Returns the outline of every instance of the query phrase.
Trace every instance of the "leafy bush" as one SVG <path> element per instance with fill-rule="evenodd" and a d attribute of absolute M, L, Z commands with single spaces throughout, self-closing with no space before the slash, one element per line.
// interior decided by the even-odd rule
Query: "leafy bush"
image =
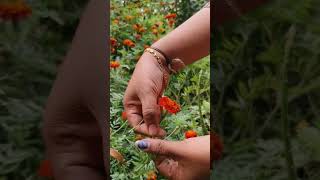
<path fill-rule="evenodd" d="M 138 59 L 143 52 L 146 45 L 150 45 L 162 36 L 170 32 L 175 27 L 170 25 L 169 20 L 165 19 L 165 16 L 174 12 L 175 6 L 174 1 L 153 1 L 147 0 L 135 2 L 113 0 L 111 3 L 111 19 L 112 23 L 111 28 L 111 40 L 112 49 L 111 60 L 114 60 L 110 74 L 110 100 L 111 104 L 110 113 L 110 127 L 111 127 L 110 140 L 111 148 L 117 150 L 121 155 L 111 159 L 110 166 L 110 170 L 112 179 L 143 179 L 147 178 L 150 171 L 155 172 L 156 170 L 150 156 L 136 148 L 134 144 L 136 140 L 141 138 L 141 135 L 136 135 L 128 124 L 126 120 L 122 118 L 123 106 L 123 95 Z M 171 77 L 170 84 L 166 90 L 165 95 L 178 102 L 181 107 L 181 111 L 175 115 L 163 113 L 161 125 L 168 132 L 167 140 L 180 140 L 184 139 L 184 132 L 189 129 L 193 129 L 200 135 L 206 134 L 209 128 L 210 106 L 209 101 L 210 97 L 209 76 L 210 78 L 209 65 L 209 58 L 207 57 L 187 68 L 178 74 Z M 164 179 L 160 175 L 157 179 Z M 125 45 L 122 43 L 127 39 Z"/>
<path fill-rule="evenodd" d="M 265 6 L 236 22 L 230 23 L 223 27 L 216 29 L 214 41 L 213 82 L 215 86 L 212 90 L 214 102 L 213 107 L 216 114 L 215 127 L 226 143 L 225 158 L 216 164 L 211 178 L 222 180 L 226 179 L 230 180 L 251 179 L 269 180 L 306 179 L 314 180 L 319 179 L 320 164 L 319 160 L 320 106 L 319 102 L 320 78 L 319 50 L 320 44 L 320 32 L 318 20 L 320 16 L 319 1 L 315 0 L 299 1 L 293 3 L 288 0 L 274 0 Z"/>

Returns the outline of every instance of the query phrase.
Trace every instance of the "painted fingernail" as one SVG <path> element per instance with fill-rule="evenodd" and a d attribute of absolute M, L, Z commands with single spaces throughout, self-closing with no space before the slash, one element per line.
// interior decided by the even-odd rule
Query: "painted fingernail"
<path fill-rule="evenodd" d="M 143 140 L 138 140 L 140 141 L 136 141 L 135 143 L 137 147 L 143 150 L 144 149 L 148 148 L 148 144 L 149 145 L 147 141 Z"/>

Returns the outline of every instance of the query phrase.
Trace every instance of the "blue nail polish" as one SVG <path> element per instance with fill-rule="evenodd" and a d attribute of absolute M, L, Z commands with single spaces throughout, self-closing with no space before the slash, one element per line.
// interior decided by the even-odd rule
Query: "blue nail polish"
<path fill-rule="evenodd" d="M 136 142 L 138 143 L 137 144 L 138 148 L 143 149 L 149 148 L 148 147 L 148 142 L 141 140 Z"/>

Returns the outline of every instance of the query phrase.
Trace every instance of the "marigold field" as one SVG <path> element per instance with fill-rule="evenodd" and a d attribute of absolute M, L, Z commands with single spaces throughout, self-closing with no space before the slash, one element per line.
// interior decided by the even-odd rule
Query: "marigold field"
<path fill-rule="evenodd" d="M 110 169 L 112 179 L 146 179 L 150 180 L 161 179 L 165 179 L 158 174 L 150 155 L 146 154 L 134 146 L 134 141 L 144 138 L 142 135 L 134 133 L 132 128 L 128 125 L 122 102 L 124 93 L 135 66 L 144 49 L 163 36 L 173 30 L 179 23 L 179 12 L 176 11 L 180 6 L 173 1 L 143 1 L 136 3 L 113 0 L 111 3 L 111 31 L 110 44 L 111 48 L 110 77 L 110 100 L 111 104 L 110 113 L 110 144 L 112 149 Z M 209 56 L 185 69 L 181 72 L 171 77 L 169 85 L 164 94 L 166 97 L 159 99 L 159 105 L 163 107 L 162 120 L 161 125 L 167 132 L 165 139 L 175 141 L 202 135 L 208 134 L 209 129 L 210 109 L 210 65 Z"/>

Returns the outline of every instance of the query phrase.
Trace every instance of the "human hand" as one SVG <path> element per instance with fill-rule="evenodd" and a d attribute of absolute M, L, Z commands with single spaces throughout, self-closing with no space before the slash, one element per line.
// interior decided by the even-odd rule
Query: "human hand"
<path fill-rule="evenodd" d="M 168 178 L 172 180 L 202 180 L 209 179 L 210 173 L 210 135 L 192 138 L 181 141 L 169 141 L 157 139 L 146 139 L 135 142 L 139 148 L 148 153 L 155 154 L 156 156 L 155 163 L 157 168 L 161 174 Z"/>
<path fill-rule="evenodd" d="M 146 135 L 151 136 L 155 136 L 162 137 L 165 135 L 165 131 L 159 126 L 160 122 L 160 108 L 158 104 L 158 100 L 161 96 L 166 86 L 165 82 L 163 80 L 164 72 L 169 78 L 169 72 L 161 70 L 160 66 L 157 61 L 152 55 L 148 53 L 144 53 L 137 64 L 134 72 L 129 83 L 125 93 L 124 102 L 124 106 L 127 116 L 129 124 L 133 127 L 136 132 Z"/>

